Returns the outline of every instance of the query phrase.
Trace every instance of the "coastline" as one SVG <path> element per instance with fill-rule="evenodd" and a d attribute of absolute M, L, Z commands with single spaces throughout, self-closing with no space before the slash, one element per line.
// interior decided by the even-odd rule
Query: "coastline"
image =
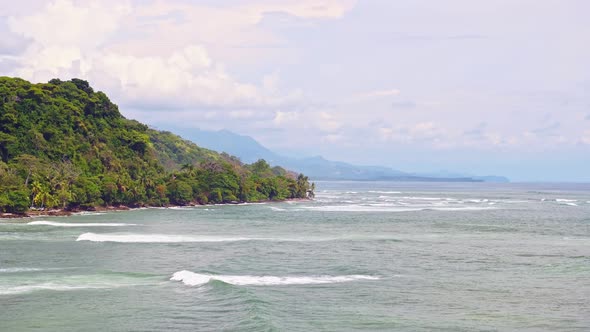
<path fill-rule="evenodd" d="M 289 198 L 291 199 L 279 200 L 264 200 L 252 202 L 233 202 L 214 204 L 200 204 L 195 202 L 185 205 L 173 205 L 171 204 L 163 206 L 142 205 L 140 206 L 127 206 L 123 205 L 117 206 L 99 206 L 86 209 L 75 209 L 69 210 L 65 209 L 37 210 L 28 211 L 22 214 L 8 213 L 0 213 L 0 219 L 22 219 L 40 217 L 51 217 L 58 216 L 65 217 L 83 213 L 86 212 L 103 212 L 126 211 L 150 208 L 166 208 L 183 207 L 206 206 L 233 205 L 241 205 L 267 203 L 295 202 L 300 201 L 310 201 L 313 199 L 307 198 Z"/>

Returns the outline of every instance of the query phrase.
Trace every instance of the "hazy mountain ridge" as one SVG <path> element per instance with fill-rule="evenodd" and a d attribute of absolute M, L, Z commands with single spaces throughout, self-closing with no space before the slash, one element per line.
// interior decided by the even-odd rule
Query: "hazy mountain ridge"
<path fill-rule="evenodd" d="M 316 180 L 380 180 L 403 181 L 425 181 L 438 182 L 442 181 L 459 182 L 510 182 L 507 178 L 500 176 L 477 176 L 447 172 L 433 173 L 426 174 L 405 172 L 382 166 L 361 166 L 339 161 L 331 161 L 319 156 L 304 158 L 295 158 L 283 156 L 272 151 L 262 145 L 250 136 L 240 135 L 227 130 L 209 131 L 198 129 L 186 129 L 173 128 L 178 133 L 183 137 L 194 142 L 198 145 L 209 149 L 230 154 L 236 156 L 247 163 L 260 159 L 264 159 L 271 164 L 279 164 L 291 170 L 304 173 Z"/>

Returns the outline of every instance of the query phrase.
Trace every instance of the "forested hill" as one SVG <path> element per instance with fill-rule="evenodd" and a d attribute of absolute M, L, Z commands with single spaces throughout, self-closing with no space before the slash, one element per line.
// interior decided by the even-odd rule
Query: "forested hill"
<path fill-rule="evenodd" d="M 95 91 L 86 81 L 75 79 L 64 81 L 55 79 L 43 84 L 33 84 L 18 78 L 0 77 L 0 212 L 22 213 L 31 208 L 91 209 L 100 206 L 153 206 L 240 202 L 302 198 L 314 193 L 305 175 L 295 176 L 280 167 L 271 168 L 263 159 L 248 166 L 241 163 L 237 158 L 202 148 L 171 133 L 153 130 L 136 121 L 126 119 L 104 93 Z"/>

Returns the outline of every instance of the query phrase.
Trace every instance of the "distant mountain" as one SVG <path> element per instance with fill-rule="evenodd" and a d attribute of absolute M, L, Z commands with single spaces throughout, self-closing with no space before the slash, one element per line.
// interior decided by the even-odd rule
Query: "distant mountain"
<path fill-rule="evenodd" d="M 266 148 L 250 136 L 240 135 L 227 130 L 213 131 L 208 131 L 197 129 L 185 129 L 173 128 L 174 132 L 202 147 L 236 156 L 246 163 L 251 163 L 259 159 L 264 159 L 272 165 L 280 164 L 288 169 L 303 173 L 316 180 L 380 180 L 403 181 L 456 182 L 509 182 L 507 178 L 495 176 L 475 176 L 445 172 L 429 174 L 409 173 L 386 167 L 376 166 L 360 166 L 342 162 L 327 160 L 320 156 L 299 159 L 282 156 Z"/>
<path fill-rule="evenodd" d="M 178 129 L 178 134 L 186 139 L 188 139 L 200 146 L 206 147 L 212 150 L 223 152 L 239 157 L 242 162 L 249 163 L 254 162 L 260 159 L 264 159 L 271 164 L 277 164 L 277 160 L 282 158 L 262 145 L 251 137 L 237 134 L 227 130 L 211 131 L 207 131 L 196 129 Z"/>

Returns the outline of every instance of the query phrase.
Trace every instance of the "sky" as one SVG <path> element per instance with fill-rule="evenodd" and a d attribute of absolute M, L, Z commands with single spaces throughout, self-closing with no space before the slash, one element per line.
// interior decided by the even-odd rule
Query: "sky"
<path fill-rule="evenodd" d="M 296 156 L 315 156 L 364 165 L 380 165 L 411 172 L 447 171 L 483 175 L 504 175 L 515 181 L 590 181 L 590 1 L 582 0 L 283 0 L 204 1 L 176 0 L 106 0 L 102 1 L 44 0 L 0 1 L 0 75 L 20 77 L 35 82 L 77 77 L 88 80 L 92 86 L 107 93 L 124 115 L 159 128 L 225 129 L 251 136 L 275 152 Z"/>

